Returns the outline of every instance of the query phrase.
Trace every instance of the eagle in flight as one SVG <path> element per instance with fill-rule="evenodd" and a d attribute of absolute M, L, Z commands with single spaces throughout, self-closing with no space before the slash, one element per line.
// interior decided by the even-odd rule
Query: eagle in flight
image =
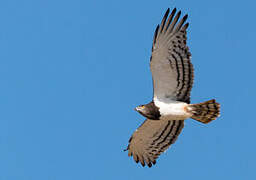
<path fill-rule="evenodd" d="M 152 49 L 152 54 L 150 60 L 150 64 L 153 80 L 153 99 L 150 103 L 136 107 L 135 110 L 147 118 L 139 128 L 134 132 L 129 141 L 129 144 L 126 150 L 128 150 L 128 156 L 133 156 L 134 160 L 136 163 L 140 162 L 143 166 L 147 165 L 149 167 L 156 163 L 156 160 L 162 152 L 166 151 L 170 145 L 174 143 L 184 126 L 184 119 L 191 118 L 202 123 L 208 123 L 217 118 L 220 113 L 220 104 L 213 99 L 199 104 L 190 104 L 190 93 L 193 83 L 193 79 L 194 75 L 193 70 L 193 66 L 190 59 L 191 54 L 186 43 L 187 38 L 186 33 L 189 23 L 185 23 L 187 19 L 188 15 L 186 15 L 180 20 L 181 11 L 177 12 L 175 7 L 169 15 L 169 7 L 162 20 L 161 24 L 157 26 L 154 35 Z"/>

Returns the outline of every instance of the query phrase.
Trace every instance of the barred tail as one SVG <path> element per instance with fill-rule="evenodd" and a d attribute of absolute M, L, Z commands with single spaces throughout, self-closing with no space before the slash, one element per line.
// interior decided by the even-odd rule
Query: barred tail
<path fill-rule="evenodd" d="M 220 114 L 220 104 L 215 101 L 215 99 L 213 99 L 202 103 L 196 104 L 190 104 L 188 109 L 193 114 L 191 118 L 192 118 L 198 121 L 203 123 L 207 123 L 211 122 L 211 121 L 216 119 Z"/>

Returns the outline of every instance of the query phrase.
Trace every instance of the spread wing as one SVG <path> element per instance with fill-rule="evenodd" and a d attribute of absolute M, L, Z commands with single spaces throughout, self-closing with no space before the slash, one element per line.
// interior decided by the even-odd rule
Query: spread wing
<path fill-rule="evenodd" d="M 152 54 L 150 64 L 152 74 L 153 78 L 154 92 L 154 97 L 164 102 L 165 98 L 189 103 L 190 99 L 190 93 L 193 83 L 193 67 L 190 61 L 190 54 L 188 46 L 186 44 L 186 30 L 189 24 L 188 23 L 184 24 L 187 18 L 186 14 L 179 22 L 179 18 L 181 14 L 181 11 L 178 12 L 175 17 L 176 7 L 171 13 L 168 19 L 169 9 L 166 12 L 160 25 L 157 26 L 154 37 L 152 49 Z"/>
<path fill-rule="evenodd" d="M 134 132 L 129 141 L 129 144 L 127 148 L 129 157 L 130 156 L 134 156 L 133 157 L 136 163 L 140 162 L 144 167 L 146 163 L 149 167 L 156 163 L 156 160 L 161 153 L 168 149 L 169 146 L 175 142 L 182 129 L 184 126 L 184 121 L 182 120 L 171 120 L 167 121 L 155 120 L 146 119 L 143 124 Z"/>

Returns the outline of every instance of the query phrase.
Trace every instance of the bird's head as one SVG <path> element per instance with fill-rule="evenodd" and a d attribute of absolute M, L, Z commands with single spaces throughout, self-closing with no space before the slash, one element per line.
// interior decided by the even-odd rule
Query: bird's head
<path fill-rule="evenodd" d="M 136 111 L 142 114 L 142 116 L 144 112 L 145 114 L 147 111 L 147 109 L 145 105 L 140 105 L 136 107 L 135 110 Z"/>
<path fill-rule="evenodd" d="M 139 112 L 139 113 L 147 118 L 151 119 L 155 119 L 155 120 L 159 118 L 160 114 L 159 113 L 152 104 L 153 103 L 151 103 L 144 105 L 140 105 L 135 108 L 135 111 Z"/>

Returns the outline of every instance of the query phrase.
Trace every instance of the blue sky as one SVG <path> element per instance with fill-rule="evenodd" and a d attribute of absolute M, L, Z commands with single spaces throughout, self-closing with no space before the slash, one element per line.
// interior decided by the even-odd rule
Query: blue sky
<path fill-rule="evenodd" d="M 227 0 L 203 1 L 177 0 L 173 1 L 165 0 L 156 1 L 136 0 L 125 1 L 111 0 L 88 1 L 76 0 L 10 0 L 0 2 L 0 170 L 0 180 L 57 180 L 84 179 L 88 180 L 113 179 L 129 180 L 138 179 L 177 179 L 181 180 L 194 179 L 230 179 L 234 180 L 255 179 L 256 148 L 255 141 L 255 95 L 256 87 L 254 74 L 256 65 L 255 56 L 255 8 L 256 4 L 253 0 L 235 1 Z M 191 100 L 195 103 L 215 98 L 221 103 L 221 117 L 212 123 L 204 125 L 189 119 L 182 133 L 174 145 L 158 159 L 157 165 L 152 168 L 143 168 L 137 164 L 122 151 L 127 145 L 128 139 L 135 129 L 143 122 L 144 118 L 133 110 L 135 106 L 149 102 L 152 97 L 152 85 L 149 61 L 153 32 L 168 7 L 172 8 L 176 7 L 189 15 L 188 43 L 192 54 L 192 59 L 195 69 L 195 80 Z"/>

